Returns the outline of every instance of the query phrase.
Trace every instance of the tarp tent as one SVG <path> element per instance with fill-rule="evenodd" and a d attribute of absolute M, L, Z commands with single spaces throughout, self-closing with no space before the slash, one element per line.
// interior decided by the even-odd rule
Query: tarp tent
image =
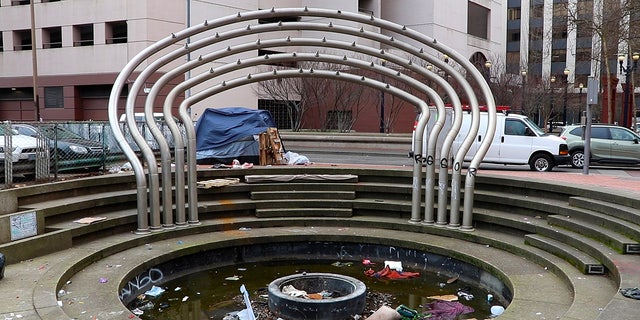
<path fill-rule="evenodd" d="M 196 158 L 198 164 L 230 164 L 235 158 L 241 162 L 258 163 L 260 153 L 258 135 L 271 127 L 277 127 L 268 110 L 258 110 L 241 107 L 229 107 L 227 108 L 207 108 L 196 123 Z"/>

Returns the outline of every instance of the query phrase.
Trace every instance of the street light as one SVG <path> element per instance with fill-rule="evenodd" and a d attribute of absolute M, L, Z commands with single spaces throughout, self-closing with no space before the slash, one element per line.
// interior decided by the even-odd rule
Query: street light
<path fill-rule="evenodd" d="M 579 106 L 578 110 L 579 112 L 580 122 L 583 126 L 585 122 L 583 121 L 581 107 L 582 109 L 582 94 L 584 86 L 584 84 L 583 83 L 579 83 Z"/>
<path fill-rule="evenodd" d="M 568 76 L 570 72 L 569 68 L 565 68 L 563 72 L 564 76 L 564 96 L 563 115 L 563 126 L 567 126 L 567 110 L 568 82 Z"/>
<path fill-rule="evenodd" d="M 490 69 L 492 65 L 492 63 L 490 60 L 486 60 L 484 64 L 485 69 L 484 70 L 484 74 L 486 82 L 488 83 L 490 82 L 490 78 L 491 74 L 490 73 Z"/>
<path fill-rule="evenodd" d="M 640 58 L 640 53 L 634 52 L 631 56 L 631 60 L 633 61 L 633 65 L 629 59 L 627 59 L 626 67 L 623 65 L 627 54 L 619 54 L 618 57 L 619 67 L 620 73 L 625 75 L 624 95 L 623 108 L 623 114 L 622 125 L 625 127 L 630 127 L 630 119 L 631 108 L 629 108 L 630 100 L 630 93 L 632 89 L 630 86 L 631 84 L 631 74 L 637 69 L 638 61 Z"/>

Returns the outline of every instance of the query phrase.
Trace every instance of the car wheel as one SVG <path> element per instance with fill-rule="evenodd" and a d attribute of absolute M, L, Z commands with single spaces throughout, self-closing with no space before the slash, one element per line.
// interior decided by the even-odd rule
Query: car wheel
<path fill-rule="evenodd" d="M 530 167 L 532 171 L 546 172 L 551 171 L 553 168 L 553 164 L 552 160 L 550 156 L 545 154 L 536 154 L 538 155 L 534 155 L 530 162 Z"/>
<path fill-rule="evenodd" d="M 571 153 L 571 163 L 572 167 L 577 168 L 582 168 L 584 165 L 585 159 L 583 150 L 576 150 L 572 152 Z"/>

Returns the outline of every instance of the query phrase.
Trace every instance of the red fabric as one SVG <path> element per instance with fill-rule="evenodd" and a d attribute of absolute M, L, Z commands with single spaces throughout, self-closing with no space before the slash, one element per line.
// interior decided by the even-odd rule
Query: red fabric
<path fill-rule="evenodd" d="M 365 271 L 365 275 L 383 279 L 389 279 L 391 280 L 404 279 L 417 277 L 421 274 L 414 272 L 398 272 L 400 271 L 390 269 L 387 265 L 383 269 L 377 272 L 371 269 Z"/>

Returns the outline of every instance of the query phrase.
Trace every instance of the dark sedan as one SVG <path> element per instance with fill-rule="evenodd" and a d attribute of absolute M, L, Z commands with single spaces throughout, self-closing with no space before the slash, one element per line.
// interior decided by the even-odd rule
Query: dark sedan
<path fill-rule="evenodd" d="M 42 138 L 46 140 L 50 150 L 51 169 L 57 171 L 65 171 L 82 169 L 99 170 L 104 167 L 106 148 L 99 142 L 87 139 L 63 127 L 52 124 L 41 124 L 36 125 L 26 124 L 14 124 L 11 126 L 21 134 L 37 138 Z"/>

